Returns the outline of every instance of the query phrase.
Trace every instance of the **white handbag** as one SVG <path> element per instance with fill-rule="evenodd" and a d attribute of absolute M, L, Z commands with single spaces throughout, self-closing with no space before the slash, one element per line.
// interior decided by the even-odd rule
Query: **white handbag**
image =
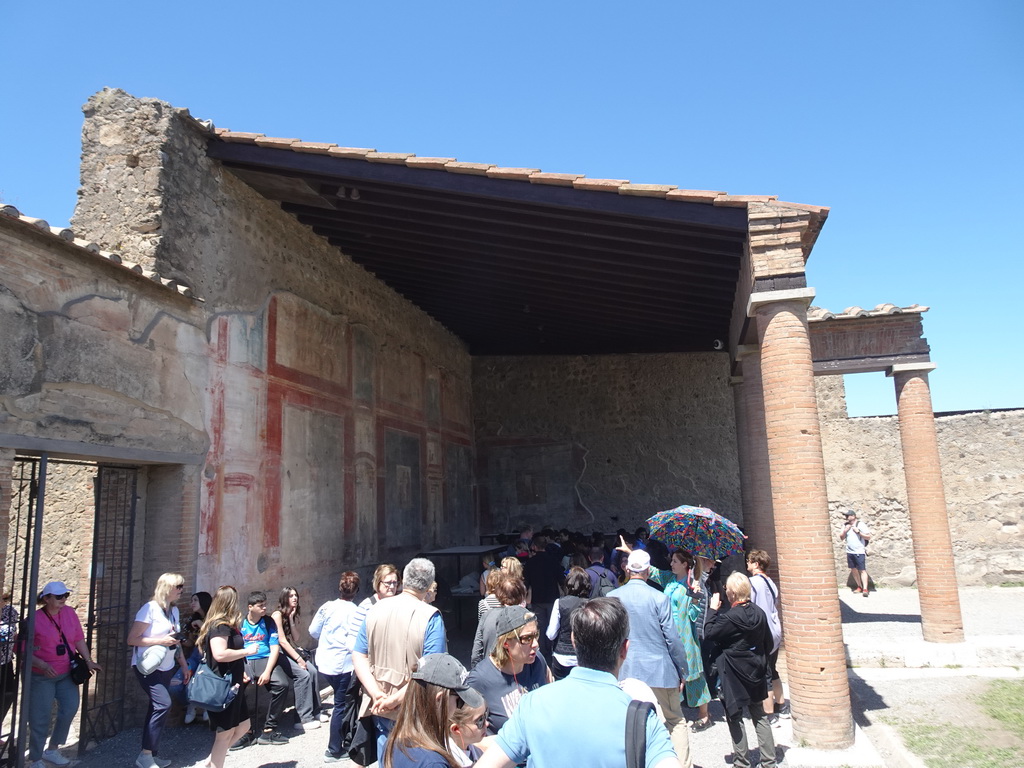
<path fill-rule="evenodd" d="M 163 645 L 147 646 L 142 653 L 136 666 L 139 672 L 144 675 L 148 675 L 157 670 L 164 660 L 170 648 Z"/>

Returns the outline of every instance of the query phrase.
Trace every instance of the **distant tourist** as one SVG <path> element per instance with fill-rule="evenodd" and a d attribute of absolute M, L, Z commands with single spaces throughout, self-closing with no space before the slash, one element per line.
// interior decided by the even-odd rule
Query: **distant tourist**
<path fill-rule="evenodd" d="M 848 563 L 855 585 L 854 593 L 862 593 L 864 597 L 869 597 L 869 579 L 866 567 L 866 547 L 871 538 L 871 532 L 863 522 L 859 521 L 856 513 L 853 510 L 846 512 L 846 522 L 839 537 L 839 541 L 845 541 L 845 549 Z"/>

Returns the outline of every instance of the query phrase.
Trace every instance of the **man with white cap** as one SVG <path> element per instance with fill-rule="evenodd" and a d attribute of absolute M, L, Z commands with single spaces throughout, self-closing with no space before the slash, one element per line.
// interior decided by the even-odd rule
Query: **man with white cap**
<path fill-rule="evenodd" d="M 643 550 L 634 550 L 629 555 L 626 566 L 629 579 L 625 584 L 609 593 L 609 597 L 620 599 L 629 614 L 629 652 L 619 672 L 619 679 L 636 678 L 648 684 L 653 690 L 664 715 L 667 727 L 680 764 L 684 768 L 691 768 L 687 728 L 680 704 L 681 685 L 685 685 L 687 666 L 685 649 L 680 640 L 672 618 L 669 597 L 647 584 L 651 565 L 649 554 Z"/>

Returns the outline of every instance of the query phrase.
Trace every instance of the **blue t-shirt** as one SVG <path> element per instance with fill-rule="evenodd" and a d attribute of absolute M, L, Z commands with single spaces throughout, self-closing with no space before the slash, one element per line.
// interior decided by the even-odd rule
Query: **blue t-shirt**
<path fill-rule="evenodd" d="M 408 755 L 397 744 L 392 754 L 391 768 L 449 768 L 449 763 L 443 756 L 436 752 L 420 747 L 407 747 Z"/>
<path fill-rule="evenodd" d="M 277 628 L 272 618 L 264 616 L 255 625 L 249 622 L 247 617 L 243 618 L 241 626 L 241 632 L 245 646 L 256 644 L 259 651 L 247 658 L 251 660 L 269 658 L 271 647 L 279 645 Z"/>
<path fill-rule="evenodd" d="M 565 679 L 544 686 L 525 695 L 498 734 L 495 743 L 516 765 L 528 761 L 529 768 L 564 768 L 571 765 L 584 765 L 588 768 L 621 768 L 626 764 L 624 735 L 626 714 L 631 697 L 619 688 L 615 676 L 607 672 L 576 666 Z M 651 767 L 675 754 L 665 727 L 652 710 L 646 721 L 646 766 Z"/>

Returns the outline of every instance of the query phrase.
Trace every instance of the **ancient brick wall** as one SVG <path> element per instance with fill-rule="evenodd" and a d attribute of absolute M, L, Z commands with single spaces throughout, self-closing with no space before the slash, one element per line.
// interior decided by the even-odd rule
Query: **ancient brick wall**
<path fill-rule="evenodd" d="M 982 411 L 936 416 L 936 428 L 954 551 L 956 576 L 961 585 L 1024 581 L 1024 475 L 1019 458 L 1024 455 L 1024 410 Z M 842 512 L 854 508 L 876 533 L 869 547 L 868 566 L 872 579 L 881 584 L 908 585 L 914 582 L 914 564 L 898 423 L 895 416 L 847 418 L 841 376 L 816 378 L 828 483 L 828 496 L 836 536 L 841 528 Z M 845 581 L 847 572 L 842 544 L 835 542 L 836 569 L 841 581 Z"/>
<path fill-rule="evenodd" d="M 633 529 L 652 513 L 685 503 L 708 506 L 741 523 L 741 516 L 732 393 L 728 385 L 729 365 L 725 354 L 703 353 L 672 355 L 630 355 L 579 357 L 474 358 L 474 404 L 478 445 L 482 527 L 501 531 L 528 523 L 584 530 Z"/>
<path fill-rule="evenodd" d="M 402 557 L 427 545 L 474 542 L 470 362 L 464 345 L 436 322 L 205 155 L 210 134 L 182 111 L 151 99 L 136 99 L 120 91 L 103 91 L 89 100 L 83 132 L 82 196 L 73 223 L 105 244 L 132 243 L 159 274 L 185 281 L 205 301 L 207 341 L 201 390 L 204 425 L 210 441 L 199 488 L 197 584 L 206 589 L 228 581 L 242 588 L 297 586 L 306 606 L 333 595 L 339 570 Z"/>

